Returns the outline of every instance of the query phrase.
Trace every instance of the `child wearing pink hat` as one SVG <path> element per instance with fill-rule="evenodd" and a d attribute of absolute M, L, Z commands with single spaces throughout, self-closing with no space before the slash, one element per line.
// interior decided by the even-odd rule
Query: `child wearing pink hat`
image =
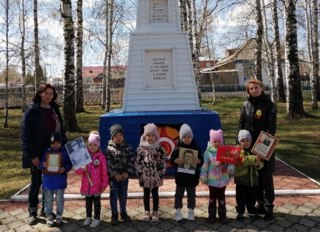
<path fill-rule="evenodd" d="M 106 160 L 104 155 L 100 149 L 100 137 L 98 131 L 91 131 L 89 134 L 87 148 L 91 156 L 92 162 L 81 168 L 76 170 L 76 173 L 82 175 L 82 177 L 80 193 L 85 196 L 86 206 L 86 218 L 83 224 L 85 226 L 90 226 L 90 228 L 97 228 L 100 224 L 101 200 L 101 195 L 107 187 L 109 183 Z M 92 220 L 92 207 L 94 204 L 94 217 Z"/>
<path fill-rule="evenodd" d="M 159 204 L 159 186 L 163 185 L 163 178 L 165 174 L 166 170 L 166 156 L 160 144 L 160 140 L 157 125 L 150 123 L 144 126 L 144 131 L 141 137 L 139 145 L 136 152 L 137 154 L 135 162 L 135 166 L 138 178 L 139 178 L 139 185 L 143 188 L 144 194 L 144 198 L 143 200 L 145 212 L 143 219 L 145 221 L 149 221 L 151 217 L 151 221 L 159 221 L 159 216 L 158 212 Z M 151 191 L 153 202 L 153 212 L 151 216 L 150 212 L 150 193 Z"/>
<path fill-rule="evenodd" d="M 234 168 L 232 164 L 221 163 L 216 160 L 217 151 L 218 147 L 223 146 L 223 132 L 221 129 L 217 130 L 211 130 L 209 132 L 210 140 L 204 154 L 204 161 L 203 165 L 201 169 L 200 177 L 201 183 L 209 186 L 209 200 L 208 215 L 209 213 L 208 222 L 211 223 L 216 223 L 216 214 L 217 210 L 216 206 L 218 201 L 218 214 L 220 222 L 224 224 L 227 222 L 226 213 L 226 206 L 225 193 L 226 187 L 230 181 L 230 176 L 233 172 Z"/>

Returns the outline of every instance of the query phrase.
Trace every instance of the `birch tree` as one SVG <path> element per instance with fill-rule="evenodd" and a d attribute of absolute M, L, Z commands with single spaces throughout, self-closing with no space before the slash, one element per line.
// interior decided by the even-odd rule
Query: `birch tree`
<path fill-rule="evenodd" d="M 278 101 L 283 103 L 286 102 L 285 90 L 283 81 L 282 64 L 281 59 L 282 61 L 280 35 L 279 29 L 278 14 L 277 7 L 278 9 L 278 0 L 273 0 L 272 5 L 272 14 L 275 38 L 274 38 L 276 54 L 276 68 L 275 72 L 276 80 L 276 89 L 277 93 Z"/>
<path fill-rule="evenodd" d="M 4 111 L 4 120 L 3 124 L 4 128 L 8 128 L 8 112 L 9 114 L 8 105 L 8 89 L 9 69 L 9 59 L 10 61 L 9 53 L 9 28 L 12 18 L 9 14 L 10 8 L 9 0 L 7 0 L 3 3 L 1 4 L 3 5 L 5 12 L 5 16 L 4 20 L 5 24 L 5 51 L 6 63 L 5 68 L 6 66 L 5 81 L 5 92 Z"/>
<path fill-rule="evenodd" d="M 302 93 L 300 76 L 298 55 L 297 32 L 296 6 L 295 0 L 285 0 L 285 5 L 286 27 L 286 58 L 287 80 L 287 114 L 289 118 L 296 119 L 300 118 L 305 117 L 305 112 L 303 106 L 303 100 Z"/>
<path fill-rule="evenodd" d="M 26 60 L 25 47 L 26 27 L 26 13 L 27 15 L 25 4 L 25 0 L 21 0 L 21 4 L 19 4 L 19 23 L 21 39 L 20 49 L 21 65 L 21 76 L 22 80 L 21 107 L 22 112 L 24 112 L 26 108 L 26 82 Z"/>
<path fill-rule="evenodd" d="M 107 88 L 109 88 L 109 83 L 107 79 L 107 64 L 108 56 L 109 48 L 108 50 L 109 40 L 109 34 L 108 36 L 109 30 L 109 1 L 107 0 L 105 0 L 105 36 L 106 40 L 104 46 L 104 54 L 103 67 L 103 71 L 102 96 L 102 104 L 101 102 L 102 109 L 105 109 L 106 107 Z"/>
<path fill-rule="evenodd" d="M 265 0 L 262 0 L 262 4 L 263 32 L 263 38 L 264 44 L 266 48 L 265 50 L 266 58 L 267 72 L 268 72 L 270 87 L 270 92 L 271 100 L 275 103 L 276 103 L 277 97 L 277 93 L 275 90 L 275 63 L 273 47 L 272 48 L 272 43 L 269 39 L 268 19 L 267 18 L 266 7 Z"/>
<path fill-rule="evenodd" d="M 256 39 L 257 45 L 255 54 L 256 62 L 256 67 L 255 71 L 256 77 L 258 80 L 262 81 L 262 53 L 263 35 L 263 23 L 261 9 L 261 5 L 260 0 L 255 0 L 256 22 L 257 26 Z"/>
<path fill-rule="evenodd" d="M 108 61 L 107 66 L 108 64 L 107 71 L 108 69 L 107 78 L 107 94 L 106 111 L 109 112 L 110 110 L 111 103 L 110 88 L 111 70 L 112 66 L 111 68 L 112 50 L 113 33 L 114 17 L 114 0 L 111 0 L 110 2 L 110 6 L 109 25 L 109 31 L 108 33 L 109 37 L 108 42 L 109 42 L 108 51 Z"/>
<path fill-rule="evenodd" d="M 34 24 L 34 56 L 35 62 L 34 60 L 35 70 L 35 90 L 37 89 L 41 81 L 45 79 L 44 78 L 43 71 L 40 64 L 40 56 L 39 41 L 38 22 L 38 0 L 33 0 L 34 5 L 33 8 L 34 18 L 33 16 Z"/>
<path fill-rule="evenodd" d="M 75 108 L 76 112 L 84 112 L 84 110 L 83 88 L 82 66 L 83 46 L 83 0 L 77 0 L 77 11 L 76 9 L 77 15 L 77 24 L 76 34 L 77 32 L 76 41 L 76 71 L 75 96 Z"/>
<path fill-rule="evenodd" d="M 318 9 L 318 1 L 316 0 L 312 0 L 312 4 L 313 10 L 312 15 L 313 17 L 312 26 L 312 70 L 311 82 L 312 102 L 312 109 L 318 109 L 318 103 L 317 103 L 319 92 L 319 44 L 318 17 L 319 19 L 318 14 L 319 14 Z"/>
<path fill-rule="evenodd" d="M 63 105 L 64 119 L 67 130 L 71 132 L 77 131 L 78 127 L 75 112 L 75 77 L 74 54 L 74 31 L 72 13 L 72 9 L 71 0 L 61 0 L 61 16 L 63 21 L 64 37 L 64 57 L 65 61 L 64 76 L 65 85 L 63 87 L 64 94 Z"/>

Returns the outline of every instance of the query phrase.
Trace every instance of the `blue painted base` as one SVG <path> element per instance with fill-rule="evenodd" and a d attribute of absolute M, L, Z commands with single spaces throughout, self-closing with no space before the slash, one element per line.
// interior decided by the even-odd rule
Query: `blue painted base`
<path fill-rule="evenodd" d="M 107 143 L 110 138 L 109 129 L 113 124 L 119 124 L 123 126 L 126 140 L 133 148 L 135 150 L 139 144 L 140 138 L 143 131 L 143 126 L 148 123 L 153 123 L 157 125 L 167 125 L 176 127 L 178 131 L 183 122 L 189 124 L 193 131 L 194 138 L 200 148 L 204 151 L 206 148 L 209 137 L 209 129 L 221 129 L 221 124 L 218 112 L 206 110 L 192 111 L 178 111 L 156 112 L 123 112 L 120 110 L 115 110 L 106 114 L 105 114 L 100 117 L 99 129 L 101 138 L 101 149 L 105 151 Z"/>

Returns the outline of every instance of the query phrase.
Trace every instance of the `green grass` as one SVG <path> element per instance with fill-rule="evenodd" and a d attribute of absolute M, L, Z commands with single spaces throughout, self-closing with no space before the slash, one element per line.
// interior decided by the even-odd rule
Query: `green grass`
<path fill-rule="evenodd" d="M 286 104 L 278 104 L 278 123 L 276 136 L 281 140 L 276 150 L 277 156 L 290 164 L 299 170 L 318 181 L 320 181 L 320 155 L 319 151 L 320 133 L 319 129 L 320 123 L 320 112 L 311 110 L 310 102 L 305 101 L 305 111 L 319 118 L 306 118 L 299 120 L 288 120 L 286 117 Z M 1 126 L 0 131 L 0 199 L 8 198 L 30 182 L 29 171 L 21 168 L 20 124 L 22 114 L 20 110 L 9 110 L 9 128 L 5 129 Z M 217 111 L 220 115 L 222 126 L 224 131 L 226 144 L 234 144 L 236 140 L 236 135 L 238 128 L 238 120 L 241 107 L 245 98 L 218 98 L 213 106 L 210 101 L 203 100 L 202 106 Z M 77 114 L 77 121 L 80 128 L 81 132 L 67 134 L 69 141 L 80 136 L 86 137 L 91 130 L 98 130 L 99 122 L 99 118 L 104 112 L 100 106 L 86 106 L 86 112 Z M 3 122 L 3 114 L 0 114 L 0 121 Z M 119 108 L 119 106 L 114 107 Z"/>

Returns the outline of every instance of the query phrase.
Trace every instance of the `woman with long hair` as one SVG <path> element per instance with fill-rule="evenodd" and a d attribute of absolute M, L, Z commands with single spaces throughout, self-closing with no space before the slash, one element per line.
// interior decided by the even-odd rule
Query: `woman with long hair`
<path fill-rule="evenodd" d="M 46 148 L 50 145 L 49 139 L 53 132 L 60 132 L 63 138 L 62 145 L 63 145 L 67 142 L 61 114 L 57 102 L 56 104 L 57 94 L 55 88 L 49 84 L 41 84 L 37 90 L 32 103 L 24 114 L 22 122 L 21 131 L 22 148 L 23 152 L 22 157 L 22 168 L 30 168 L 31 181 L 28 199 L 29 205 L 28 212 L 29 210 L 29 224 L 34 224 L 37 222 L 38 196 L 42 181 L 42 173 L 40 163 L 42 157 L 41 157 Z"/>

